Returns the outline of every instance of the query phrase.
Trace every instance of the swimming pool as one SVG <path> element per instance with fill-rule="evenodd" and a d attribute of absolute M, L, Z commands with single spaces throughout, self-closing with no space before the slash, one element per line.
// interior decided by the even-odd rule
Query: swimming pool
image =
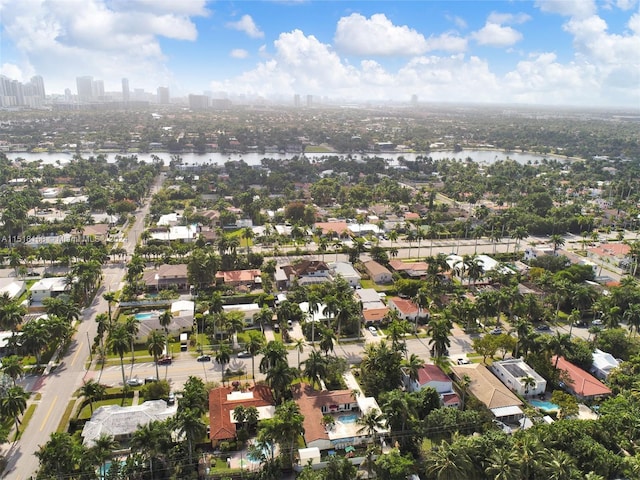
<path fill-rule="evenodd" d="M 344 415 L 338 416 L 338 421 L 344 424 L 348 424 L 355 423 L 359 417 L 359 415 L 357 414 L 347 414 L 349 415 Z"/>
<path fill-rule="evenodd" d="M 545 412 L 556 412 L 559 410 L 559 406 L 553 403 L 548 401 L 534 400 L 530 400 L 530 403 L 535 407 L 536 407 Z"/>
<path fill-rule="evenodd" d="M 145 312 L 143 313 L 137 313 L 133 316 L 137 320 L 148 320 L 157 316 L 157 312 Z"/>

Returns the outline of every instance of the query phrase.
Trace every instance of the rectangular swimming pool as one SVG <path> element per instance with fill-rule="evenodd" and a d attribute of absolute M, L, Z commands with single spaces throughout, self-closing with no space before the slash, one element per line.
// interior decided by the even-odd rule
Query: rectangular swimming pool
<path fill-rule="evenodd" d="M 553 403 L 548 401 L 536 400 L 530 400 L 529 403 L 534 406 L 538 408 L 544 412 L 555 412 L 559 411 L 559 406 Z"/>
<path fill-rule="evenodd" d="M 357 414 L 350 414 L 346 415 L 342 415 L 338 416 L 338 421 L 344 424 L 346 424 L 355 423 L 359 417 L 359 415 Z"/>

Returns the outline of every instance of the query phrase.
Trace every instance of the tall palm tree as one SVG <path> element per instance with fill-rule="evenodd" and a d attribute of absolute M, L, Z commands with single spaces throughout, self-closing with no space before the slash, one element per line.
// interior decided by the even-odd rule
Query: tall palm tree
<path fill-rule="evenodd" d="M 325 354 L 328 358 L 329 351 L 334 352 L 334 344 L 336 337 L 335 333 L 329 328 L 323 328 L 321 332 L 321 338 L 319 343 L 319 347 Z"/>
<path fill-rule="evenodd" d="M 24 391 L 23 387 L 17 386 L 11 386 L 6 390 L 4 394 L 0 399 L 0 414 L 8 418 L 13 418 L 15 423 L 16 432 L 15 439 L 17 439 L 19 434 L 19 416 L 23 414 L 26 409 L 29 393 Z"/>
<path fill-rule="evenodd" d="M 297 364 L 297 368 L 300 369 L 301 362 L 300 361 L 300 354 L 303 353 L 305 344 L 305 340 L 302 338 L 297 338 L 294 343 L 294 348 L 297 352 L 297 360 L 298 360 Z"/>
<path fill-rule="evenodd" d="M 102 479 L 107 475 L 105 464 L 108 459 L 112 457 L 113 451 L 119 447 L 119 443 L 110 435 L 103 433 L 95 440 L 93 445 L 90 449 L 89 454 L 93 456 L 100 465 L 100 475 Z"/>
<path fill-rule="evenodd" d="M 105 395 L 106 391 L 106 386 L 99 383 L 92 379 L 90 379 L 82 385 L 79 390 L 80 395 L 87 399 L 89 401 L 91 414 L 93 413 L 93 403 L 98 400 L 99 400 Z"/>
<path fill-rule="evenodd" d="M 323 379 L 326 378 L 327 372 L 327 360 L 318 350 L 312 350 L 308 358 L 302 363 L 304 366 L 304 376 L 310 379 L 312 383 L 312 387 L 317 382 L 319 388 Z"/>
<path fill-rule="evenodd" d="M 553 246 L 553 250 L 554 254 L 555 255 L 558 249 L 565 245 L 565 241 L 564 237 L 560 234 L 554 234 L 549 237 L 549 239 Z"/>
<path fill-rule="evenodd" d="M 173 314 L 170 309 L 166 309 L 163 313 L 159 315 L 158 319 L 160 324 L 163 328 L 165 332 L 166 349 L 167 355 L 169 351 L 168 339 L 169 333 L 168 328 L 173 318 Z"/>
<path fill-rule="evenodd" d="M 247 255 L 249 254 L 250 250 L 250 244 L 249 246 L 250 240 L 254 239 L 254 233 L 251 227 L 245 227 L 242 232 L 242 238 L 246 241 Z"/>
<path fill-rule="evenodd" d="M 179 410 L 175 417 L 175 423 L 180 433 L 182 433 L 187 441 L 187 447 L 189 458 L 189 465 L 193 465 L 193 453 L 194 445 L 201 441 L 206 433 L 206 426 L 201 419 L 201 416 L 198 411 L 186 408 L 188 409 Z"/>
<path fill-rule="evenodd" d="M 488 478 L 495 480 L 512 480 L 517 478 L 521 478 L 517 453 L 512 450 L 504 449 L 496 450 L 486 459 L 486 467 L 484 471 Z"/>
<path fill-rule="evenodd" d="M 1 368 L 2 372 L 11 378 L 14 386 L 16 385 L 16 380 L 24 374 L 24 368 L 21 362 L 19 357 L 15 355 L 11 355 L 2 359 L 2 366 Z"/>
<path fill-rule="evenodd" d="M 446 317 L 433 317 L 427 325 L 427 333 L 430 337 L 429 342 L 432 352 L 432 356 L 437 357 L 441 357 L 447 355 L 448 349 L 450 345 L 450 339 L 452 324 Z"/>
<path fill-rule="evenodd" d="M 283 362 L 279 362 L 266 373 L 266 383 L 270 386 L 276 404 L 281 404 L 286 398 L 292 383 L 298 376 L 298 370 L 289 366 Z"/>
<path fill-rule="evenodd" d="M 426 469 L 427 475 L 438 480 L 467 480 L 473 469 L 473 464 L 467 453 L 454 442 L 450 443 L 443 441 L 436 447 L 426 453 L 425 457 Z"/>
<path fill-rule="evenodd" d="M 113 321 L 112 320 L 112 303 L 116 301 L 117 297 L 116 293 L 110 291 L 105 293 L 102 296 L 105 301 L 107 301 L 108 307 L 108 314 L 109 322 Z"/>
<path fill-rule="evenodd" d="M 424 365 L 424 361 L 416 354 L 412 353 L 407 359 L 402 362 L 402 365 L 411 381 L 417 381 L 419 372 Z"/>
<path fill-rule="evenodd" d="M 263 347 L 262 351 L 263 357 L 259 365 L 259 371 L 264 374 L 281 362 L 287 364 L 287 350 L 284 344 L 280 341 L 274 340 L 275 341 L 270 341 Z"/>
<path fill-rule="evenodd" d="M 376 435 L 386 427 L 384 418 L 379 410 L 374 408 L 371 408 L 355 421 L 360 427 L 357 431 L 358 434 L 364 434 L 370 437 L 373 443 Z"/>
<path fill-rule="evenodd" d="M 126 317 L 124 324 L 126 326 L 124 327 L 128 334 L 130 339 L 131 361 L 131 367 L 130 376 L 133 372 L 133 366 L 135 362 L 135 350 L 134 343 L 139 330 L 140 324 L 140 320 L 136 319 L 134 315 L 130 315 Z"/>
<path fill-rule="evenodd" d="M 109 332 L 108 343 L 109 348 L 112 352 L 120 357 L 121 368 L 123 387 L 123 395 L 126 388 L 126 382 L 124 366 L 124 355 L 129 348 L 129 334 L 124 324 L 118 324 Z M 124 402 L 124 395 L 123 400 Z"/>
<path fill-rule="evenodd" d="M 621 317 L 626 321 L 630 331 L 636 336 L 640 328 L 640 304 L 634 303 L 629 305 Z"/>
<path fill-rule="evenodd" d="M 221 343 L 218 350 L 215 355 L 215 362 L 221 365 L 221 373 L 223 387 L 225 384 L 225 377 L 224 366 L 230 361 L 231 353 L 231 348 L 226 343 Z"/>
<path fill-rule="evenodd" d="M 252 372 L 252 378 L 255 383 L 255 357 L 260 351 L 263 347 L 265 343 L 264 338 L 260 332 L 253 330 L 249 330 L 249 338 L 245 345 L 245 349 L 251 354 Z"/>
<path fill-rule="evenodd" d="M 165 347 L 165 339 L 161 332 L 154 330 L 152 330 L 147 338 L 147 347 L 149 354 L 153 356 L 156 370 L 156 378 L 159 379 L 159 372 L 158 361 L 160 356 L 163 352 Z"/>

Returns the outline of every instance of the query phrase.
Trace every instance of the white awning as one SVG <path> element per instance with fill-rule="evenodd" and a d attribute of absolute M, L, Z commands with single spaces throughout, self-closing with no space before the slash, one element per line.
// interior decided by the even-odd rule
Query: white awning
<path fill-rule="evenodd" d="M 499 407 L 490 410 L 496 418 L 508 417 L 509 416 L 523 415 L 523 412 L 519 406 L 509 406 L 505 407 Z"/>

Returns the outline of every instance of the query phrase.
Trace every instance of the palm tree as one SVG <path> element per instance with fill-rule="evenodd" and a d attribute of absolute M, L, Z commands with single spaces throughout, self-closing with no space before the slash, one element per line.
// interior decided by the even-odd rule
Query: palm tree
<path fill-rule="evenodd" d="M 242 232 L 242 238 L 246 240 L 247 255 L 249 254 L 250 250 L 249 246 L 250 240 L 254 239 L 254 233 L 251 227 L 245 227 Z"/>
<path fill-rule="evenodd" d="M 94 401 L 99 400 L 105 395 L 106 391 L 106 386 L 99 383 L 94 380 L 90 379 L 82 385 L 79 390 L 80 395 L 84 397 L 89 401 L 91 414 L 93 414 L 93 405 Z"/>
<path fill-rule="evenodd" d="M 1 368 L 2 372 L 11 378 L 15 387 L 17 379 L 23 375 L 24 369 L 19 357 L 15 355 L 11 355 L 2 359 L 2 366 Z"/>
<path fill-rule="evenodd" d="M 261 333 L 254 330 L 250 330 L 249 333 L 249 338 L 245 345 L 245 349 L 251 354 L 252 370 L 252 378 L 255 383 L 255 355 L 257 355 L 263 347 L 265 343 L 264 338 Z"/>
<path fill-rule="evenodd" d="M 327 360 L 318 350 L 312 350 L 308 358 L 303 363 L 304 367 L 304 376 L 310 379 L 312 383 L 312 387 L 317 382 L 320 388 L 323 379 L 326 378 L 327 373 Z"/>
<path fill-rule="evenodd" d="M 563 236 L 559 234 L 554 234 L 549 237 L 549 238 L 553 246 L 553 250 L 555 256 L 557 249 L 565 245 L 565 240 Z"/>
<path fill-rule="evenodd" d="M 446 441 L 442 441 L 439 445 L 427 452 L 425 456 L 426 470 L 428 476 L 440 480 L 467 480 L 473 469 L 473 464 L 467 453 L 452 442 L 451 444 Z"/>
<path fill-rule="evenodd" d="M 139 330 L 140 324 L 140 320 L 136 319 L 134 315 L 130 315 L 126 317 L 124 325 L 125 325 L 125 329 L 129 335 L 130 340 L 131 360 L 131 367 L 130 376 L 133 371 L 133 367 L 135 360 L 135 353 L 134 342 Z"/>
<path fill-rule="evenodd" d="M 621 317 L 626 321 L 630 331 L 634 333 L 634 337 L 637 335 L 640 328 L 640 304 L 634 303 L 629 305 Z"/>
<path fill-rule="evenodd" d="M 156 370 L 156 378 L 159 379 L 159 372 L 158 361 L 160 356 L 164 352 L 165 344 L 165 339 L 163 335 L 158 330 L 152 330 L 147 338 L 147 347 L 149 354 L 153 356 Z"/>
<path fill-rule="evenodd" d="M 321 332 L 321 338 L 319 343 L 319 347 L 325 354 L 327 357 L 329 353 L 334 351 L 334 342 L 336 338 L 335 333 L 329 328 L 323 328 Z"/>
<path fill-rule="evenodd" d="M 535 379 L 529 375 L 526 376 L 520 379 L 521 384 L 524 388 L 524 392 L 525 396 L 528 395 L 530 387 L 534 387 L 538 384 L 537 383 Z"/>
<path fill-rule="evenodd" d="M 575 474 L 577 473 L 573 458 L 565 451 L 555 449 L 551 449 L 550 453 L 544 462 L 543 468 L 547 474 L 546 478 L 550 480 L 570 480 L 576 478 Z"/>
<path fill-rule="evenodd" d="M 121 368 L 123 387 L 123 395 L 127 385 L 126 382 L 123 358 L 129 347 L 129 334 L 124 324 L 118 324 L 110 331 L 108 339 L 108 346 L 112 352 L 120 357 Z M 123 400 L 124 402 L 124 395 Z"/>
<path fill-rule="evenodd" d="M 402 364 L 403 367 L 411 381 L 417 381 L 419 372 L 424 365 L 424 361 L 417 355 L 412 353 L 409 358 L 403 361 Z"/>
<path fill-rule="evenodd" d="M 431 346 L 432 356 L 437 357 L 446 356 L 450 345 L 451 323 L 446 317 L 433 317 L 427 325 L 427 333 L 430 337 L 429 344 Z"/>
<path fill-rule="evenodd" d="M 287 350 L 284 344 L 280 341 L 274 340 L 275 341 L 270 341 L 263 347 L 262 351 L 263 357 L 259 366 L 259 371 L 265 375 L 270 369 L 281 363 L 287 364 Z"/>
<path fill-rule="evenodd" d="M 295 340 L 294 344 L 294 348 L 297 352 L 297 358 L 298 362 L 297 364 L 297 368 L 300 369 L 301 362 L 300 361 L 300 354 L 303 353 L 305 344 L 305 340 L 303 338 L 299 338 Z"/>
<path fill-rule="evenodd" d="M 488 478 L 495 480 L 510 480 L 518 478 L 522 478 L 520 475 L 517 452 L 510 450 L 505 449 L 494 451 L 486 460 L 487 465 L 484 471 Z"/>
<path fill-rule="evenodd" d="M 166 309 L 163 313 L 159 315 L 158 319 L 160 324 L 163 328 L 165 332 L 166 348 L 167 355 L 169 351 L 168 340 L 168 334 L 169 336 L 168 328 L 173 318 L 173 314 L 170 309 Z"/>
<path fill-rule="evenodd" d="M 198 410 L 187 409 L 179 410 L 175 417 L 175 423 L 180 433 L 183 434 L 187 442 L 187 447 L 189 458 L 189 465 L 193 465 L 193 451 L 194 445 L 202 440 L 206 432 L 206 426 L 202 421 Z"/>
<path fill-rule="evenodd" d="M 221 343 L 219 348 L 215 356 L 215 362 L 221 365 L 221 369 L 222 383 L 224 387 L 225 381 L 225 377 L 224 366 L 230 361 L 231 353 L 231 348 L 226 343 Z"/>
<path fill-rule="evenodd" d="M 100 478 L 104 478 L 106 475 L 106 470 L 105 463 L 112 455 L 113 451 L 119 447 L 119 443 L 110 435 L 102 433 L 95 441 L 89 452 L 100 464 Z"/>
<path fill-rule="evenodd" d="M 117 297 L 116 293 L 110 291 L 105 293 L 102 296 L 105 301 L 107 301 L 108 307 L 108 314 L 109 322 L 113 321 L 112 320 L 112 303 L 116 301 Z"/>
<path fill-rule="evenodd" d="M 373 441 L 378 432 L 384 430 L 386 426 L 384 419 L 380 411 L 374 408 L 371 408 L 355 421 L 360 427 L 357 432 L 359 434 L 364 434 L 370 437 Z"/>
<path fill-rule="evenodd" d="M 16 432 L 15 439 L 17 439 L 19 434 L 19 416 L 23 414 L 26 409 L 27 401 L 29 397 L 29 393 L 25 392 L 23 388 L 19 386 L 11 386 L 6 390 L 4 394 L 0 399 L 0 414 L 8 418 L 13 418 L 15 423 Z"/>
<path fill-rule="evenodd" d="M 293 382 L 298 376 L 298 370 L 290 367 L 285 362 L 279 362 L 266 373 L 266 381 L 270 388 L 271 388 L 275 403 L 279 405 L 285 400 Z"/>

